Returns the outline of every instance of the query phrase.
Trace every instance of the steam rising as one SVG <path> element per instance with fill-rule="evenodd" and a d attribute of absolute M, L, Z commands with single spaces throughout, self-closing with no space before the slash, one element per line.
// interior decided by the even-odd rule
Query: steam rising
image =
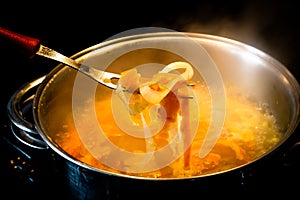
<path fill-rule="evenodd" d="M 292 38 L 297 38 L 297 31 L 296 24 L 299 24 L 299 17 L 296 16 L 297 10 L 296 6 L 288 1 L 282 2 L 274 1 L 270 2 L 264 1 L 238 1 L 230 2 L 224 1 L 220 2 L 218 1 L 196 3 L 190 3 L 188 11 L 182 12 L 168 20 L 154 22 L 154 25 L 168 27 L 180 31 L 203 33 L 217 35 L 237 40 L 255 47 L 269 54 L 284 64 L 293 65 L 293 59 L 299 59 L 292 47 L 296 47 L 296 41 Z"/>

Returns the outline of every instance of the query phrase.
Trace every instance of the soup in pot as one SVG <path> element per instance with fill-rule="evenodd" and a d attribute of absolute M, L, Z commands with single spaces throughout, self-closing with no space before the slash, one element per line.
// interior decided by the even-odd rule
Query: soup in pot
<path fill-rule="evenodd" d="M 282 134 L 274 116 L 263 103 L 254 102 L 240 91 L 238 87 L 230 85 L 224 85 L 226 97 L 224 120 L 220 129 L 220 133 L 215 135 L 212 148 L 204 154 L 199 153 L 205 142 L 210 128 L 214 126 L 212 115 L 214 109 L 209 88 L 204 81 L 193 80 L 193 67 L 185 62 L 172 62 L 151 77 L 144 78 L 136 69 L 125 70 L 121 75 L 118 89 L 114 91 L 101 87 L 97 90 L 94 98 L 80 109 L 82 113 L 79 125 L 74 122 L 74 110 L 69 106 L 55 103 L 51 106 L 51 112 L 49 116 L 49 121 L 55 121 L 55 127 L 48 128 L 52 133 L 54 142 L 70 156 L 95 168 L 109 172 L 139 177 L 158 178 L 177 178 L 199 176 L 224 171 L 251 162 L 265 153 L 276 145 L 281 138 Z M 90 109 L 94 110 L 100 132 L 89 129 L 94 116 L 88 114 Z M 123 153 L 141 156 L 137 158 L 133 156 L 126 158 Z M 100 134 L 104 136 L 99 140 L 93 136 Z M 87 127 L 83 132 L 81 127 Z"/>

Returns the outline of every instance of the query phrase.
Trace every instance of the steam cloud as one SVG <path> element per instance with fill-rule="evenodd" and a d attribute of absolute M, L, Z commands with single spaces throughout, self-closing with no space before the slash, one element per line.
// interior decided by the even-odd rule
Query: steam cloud
<path fill-rule="evenodd" d="M 246 43 L 263 51 L 269 54 L 288 67 L 295 73 L 299 71 L 296 68 L 299 62 L 299 57 L 296 53 L 299 45 L 299 40 L 295 40 L 300 33 L 296 25 L 300 23 L 297 7 L 296 5 L 288 0 L 283 2 L 277 1 L 235 1 L 234 2 L 222 1 L 203 2 L 193 5 L 192 3 L 187 10 L 162 22 L 160 21 L 154 22 L 154 25 L 159 26 L 169 27 L 175 30 L 182 31 L 204 33 L 222 36 Z"/>

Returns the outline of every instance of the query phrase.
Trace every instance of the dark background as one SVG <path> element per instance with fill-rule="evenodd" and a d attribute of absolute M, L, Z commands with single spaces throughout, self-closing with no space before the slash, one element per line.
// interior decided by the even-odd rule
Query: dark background
<path fill-rule="evenodd" d="M 249 44 L 269 54 L 287 67 L 296 78 L 300 81 L 300 55 L 299 51 L 300 39 L 300 16 L 297 1 L 288 0 L 280 1 L 257 1 L 245 0 L 235 1 L 199 0 L 165 1 L 161 0 L 127 1 L 89 1 L 66 1 L 41 1 L 33 3 L 26 1 L 19 2 L 13 1 L 2 2 L 0 6 L 0 26 L 26 35 L 40 39 L 42 44 L 68 56 L 72 55 L 86 48 L 101 42 L 114 35 L 131 29 L 151 26 L 167 28 L 175 30 L 213 34 L 223 36 Z M 7 131 L 7 121 L 6 106 L 10 97 L 21 85 L 46 74 L 59 63 L 42 57 L 27 58 L 17 53 L 8 45 L 0 39 L 0 73 L 1 95 L 0 99 L 1 133 Z M 15 154 L 6 149 L 6 145 L 1 144 L 0 149 L 2 161 L 0 166 L 1 182 L 11 187 L 21 187 L 19 182 L 18 174 L 13 170 L 5 168 L 6 164 Z"/>
<path fill-rule="evenodd" d="M 202 0 L 167 1 L 157 0 L 147 0 L 135 2 L 127 1 L 92 1 L 87 0 L 80 2 L 61 3 L 63 1 L 40 1 L 33 3 L 29 1 L 15 2 L 14 1 L 3 3 L 0 8 L 0 26 L 40 39 L 43 44 L 64 54 L 70 56 L 81 50 L 98 43 L 118 33 L 136 28 L 152 26 L 173 29 L 177 31 L 187 31 L 214 34 L 227 37 L 247 43 L 266 52 L 287 66 L 298 79 L 299 75 L 298 68 L 299 63 L 298 46 L 299 48 L 300 18 L 299 10 L 295 1 L 289 0 L 276 1 L 242 0 L 238 1 Z M 2 73 L 7 78 L 0 80 L 5 82 L 9 79 L 29 80 L 47 72 L 53 68 L 57 63 L 36 57 L 29 60 L 14 54 L 14 51 L 9 51 L 10 48 L 0 43 L 0 58 L 2 62 Z M 15 89 L 18 83 L 14 81 L 6 86 Z"/>

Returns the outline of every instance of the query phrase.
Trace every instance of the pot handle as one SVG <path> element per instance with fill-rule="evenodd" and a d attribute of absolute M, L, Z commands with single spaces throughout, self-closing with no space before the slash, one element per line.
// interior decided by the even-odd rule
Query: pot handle
<path fill-rule="evenodd" d="M 16 137 L 18 139 L 23 143 L 29 146 L 40 149 L 47 149 L 48 145 L 42 140 L 37 130 L 32 117 L 32 105 L 34 98 L 36 90 L 39 85 L 45 78 L 45 75 L 29 83 L 27 83 L 17 90 L 11 97 L 8 102 L 7 106 L 7 110 L 8 116 L 12 124 L 11 129 L 13 133 Z"/>

